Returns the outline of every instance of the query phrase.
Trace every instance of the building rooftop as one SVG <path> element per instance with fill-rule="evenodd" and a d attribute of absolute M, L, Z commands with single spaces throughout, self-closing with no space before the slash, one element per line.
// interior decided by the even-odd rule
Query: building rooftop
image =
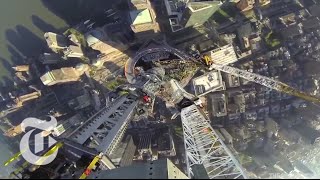
<path fill-rule="evenodd" d="M 233 75 L 229 73 L 224 73 L 224 79 L 226 83 L 227 87 L 236 87 L 240 86 L 240 78 L 237 76 Z"/>
<path fill-rule="evenodd" d="M 180 20 L 180 25 L 184 26 L 185 28 L 199 26 L 205 23 L 214 13 L 222 4 L 221 1 L 213 0 L 208 0 L 210 1 L 194 2 L 190 2 L 187 4 L 187 8 L 184 11 Z"/>
<path fill-rule="evenodd" d="M 68 82 L 73 81 L 77 81 L 80 77 L 81 74 L 78 73 L 75 68 L 71 67 L 63 67 L 65 68 L 57 69 L 53 70 L 46 73 L 40 77 L 40 78 L 44 85 L 52 85 L 58 83 Z"/>
<path fill-rule="evenodd" d="M 88 46 L 92 46 L 92 45 L 97 43 L 104 39 L 104 35 L 103 32 L 102 32 L 98 30 L 93 30 L 89 32 L 85 35 Z"/>
<path fill-rule="evenodd" d="M 67 45 L 67 41 L 65 37 L 61 35 L 59 35 L 55 33 L 50 32 L 46 32 L 44 35 L 44 37 L 47 43 L 50 48 L 65 48 Z"/>
<path fill-rule="evenodd" d="M 58 61 L 62 61 L 62 60 L 61 56 L 55 53 L 44 53 L 39 56 L 40 61 L 44 64 L 54 64 L 60 62 Z"/>
<path fill-rule="evenodd" d="M 152 23 L 152 20 L 151 15 L 149 9 L 144 9 L 142 10 L 136 10 L 130 11 L 130 15 L 132 22 L 133 25 L 149 23 Z"/>
<path fill-rule="evenodd" d="M 91 105 L 91 98 L 89 94 L 87 93 L 86 93 L 82 95 L 77 97 L 78 98 L 73 99 L 68 102 L 69 107 L 71 107 L 73 109 L 77 110 L 82 109 Z"/>
<path fill-rule="evenodd" d="M 146 6 L 148 6 L 148 1 L 146 0 L 129 0 L 129 7 L 131 10 L 134 9 L 139 9 L 137 10 L 141 9 L 145 9 Z"/>
<path fill-rule="evenodd" d="M 213 94 L 210 94 L 209 98 L 212 100 L 208 103 L 211 103 L 212 113 L 213 116 L 218 117 L 225 116 L 227 115 L 226 98 L 225 94 L 221 93 L 217 93 Z"/>
<path fill-rule="evenodd" d="M 281 35 L 285 38 L 290 38 L 295 36 L 300 35 L 303 33 L 301 26 L 302 25 L 296 24 L 289 26 L 288 27 L 281 30 Z"/>
<path fill-rule="evenodd" d="M 255 2 L 254 0 L 240 0 L 236 5 L 239 10 L 242 11 L 246 11 L 252 9 Z"/>
<path fill-rule="evenodd" d="M 224 46 L 213 50 L 212 52 L 211 50 L 211 59 L 212 59 L 214 63 L 219 64 L 225 65 L 236 62 L 238 60 L 232 44 L 231 44 Z"/>
<path fill-rule="evenodd" d="M 237 34 L 239 38 L 247 37 L 251 35 L 253 33 L 253 29 L 251 25 L 251 23 L 247 23 L 241 26 L 237 29 Z"/>
<path fill-rule="evenodd" d="M 131 164 L 133 159 L 134 154 L 136 149 L 136 147 L 133 142 L 133 139 L 131 135 L 128 135 L 120 142 L 117 148 L 117 151 L 115 151 L 112 153 L 111 153 L 109 157 L 116 166 L 121 166 L 119 167 L 126 166 L 127 166 Z"/>
<path fill-rule="evenodd" d="M 225 85 L 222 79 L 220 71 L 214 70 L 206 74 L 193 79 L 193 85 L 195 93 L 198 96 L 202 96 L 210 92 L 223 90 L 225 89 Z"/>
<path fill-rule="evenodd" d="M 295 17 L 296 17 L 295 13 L 291 13 L 280 17 L 279 18 L 283 24 L 287 26 L 292 25 L 296 23 L 296 21 Z"/>
<path fill-rule="evenodd" d="M 188 8 L 192 9 L 190 10 L 194 12 L 195 11 L 199 11 L 204 9 L 212 7 L 210 5 L 204 2 L 189 2 L 188 4 Z"/>

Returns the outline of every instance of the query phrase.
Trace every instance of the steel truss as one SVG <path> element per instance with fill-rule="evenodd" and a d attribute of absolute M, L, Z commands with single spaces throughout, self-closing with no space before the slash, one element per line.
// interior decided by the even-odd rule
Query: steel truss
<path fill-rule="evenodd" d="M 195 104 L 190 106 L 182 109 L 181 111 L 181 115 L 184 137 L 184 142 L 185 146 L 187 165 L 188 171 L 188 175 L 191 179 L 194 174 L 192 171 L 192 167 L 198 164 L 203 165 L 210 179 L 222 178 L 225 179 L 237 179 L 246 178 L 243 170 L 241 166 L 230 151 L 223 142 L 218 136 L 207 120 L 197 107 Z"/>
<path fill-rule="evenodd" d="M 214 69 L 222 71 L 245 79 L 267 87 L 276 90 L 280 92 L 286 93 L 290 95 L 299 97 L 305 100 L 313 102 L 317 104 L 320 104 L 320 99 L 304 92 L 298 90 L 286 84 L 267 77 L 263 76 L 253 73 L 243 70 L 228 66 L 217 64 L 212 64 L 210 68 L 210 69 Z"/>
<path fill-rule="evenodd" d="M 79 127 L 71 133 L 67 138 L 71 140 L 88 147 L 93 148 L 108 155 L 112 153 L 116 148 L 118 144 L 121 140 L 127 128 L 130 119 L 138 102 L 137 97 L 130 95 L 120 97 L 113 102 L 109 106 L 104 108 L 90 118 Z"/>

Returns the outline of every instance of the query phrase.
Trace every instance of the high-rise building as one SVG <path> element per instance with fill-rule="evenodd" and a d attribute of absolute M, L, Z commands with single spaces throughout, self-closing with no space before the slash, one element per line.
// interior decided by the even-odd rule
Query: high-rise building
<path fill-rule="evenodd" d="M 44 64 L 55 64 L 60 62 L 63 61 L 61 57 L 59 57 L 61 56 L 55 53 L 44 53 L 40 55 L 39 58 L 40 62 L 42 62 Z"/>
<path fill-rule="evenodd" d="M 138 163 L 130 166 L 119 168 L 114 169 L 105 171 L 94 172 L 87 178 L 94 179 L 188 179 L 188 177 L 179 169 L 168 159 L 160 159 L 162 160 L 158 160 L 139 164 Z"/>
<path fill-rule="evenodd" d="M 46 32 L 44 35 L 44 37 L 46 41 L 49 48 L 56 52 L 56 51 L 60 49 L 64 49 L 67 48 L 67 40 L 64 36 L 54 33 L 50 32 Z"/>
<path fill-rule="evenodd" d="M 20 72 L 28 72 L 30 67 L 28 66 L 30 65 L 19 65 L 12 67 L 15 71 Z"/>
<path fill-rule="evenodd" d="M 225 65 L 233 63 L 237 61 L 238 59 L 235 52 L 234 48 L 232 44 L 228 44 L 228 45 L 215 49 L 210 52 L 212 61 L 217 64 L 220 64 Z"/>
<path fill-rule="evenodd" d="M 193 27 L 199 26 L 205 23 L 219 8 L 222 4 L 223 3 L 219 0 L 212 0 L 196 1 L 192 0 L 188 1 L 184 0 L 165 0 L 165 3 L 168 15 L 170 16 L 169 20 L 171 27 L 172 31 L 175 32 L 184 29 L 184 28 Z"/>
<path fill-rule="evenodd" d="M 193 79 L 193 85 L 194 91 L 197 96 L 203 96 L 211 92 L 225 90 L 225 84 L 222 80 L 221 72 L 216 70 L 212 70 L 214 71 L 210 71 L 210 72 L 200 76 Z"/>
<path fill-rule="evenodd" d="M 160 31 L 159 25 L 156 20 L 156 15 L 152 6 L 151 2 L 148 0 L 130 0 L 129 3 L 130 13 L 129 11 L 130 17 L 131 28 L 138 40 L 140 39 L 144 40 L 154 36 L 154 35 Z"/>
<path fill-rule="evenodd" d="M 242 11 L 246 11 L 250 10 L 254 7 L 255 1 L 256 0 L 240 0 L 236 5 L 239 10 Z"/>
<path fill-rule="evenodd" d="M 188 3 L 185 10 L 184 10 L 180 24 L 185 28 L 198 26 L 204 24 L 218 9 L 221 5 L 222 4 L 221 1 L 213 0 L 209 1 L 190 2 Z"/>
<path fill-rule="evenodd" d="M 110 158 L 114 165 L 117 166 L 121 167 L 128 166 L 132 164 L 133 159 L 136 149 L 136 147 L 133 141 L 133 140 L 132 136 L 129 135 L 124 138 L 123 138 L 122 142 L 120 142 L 118 146 L 117 151 L 114 151 L 114 153 L 110 154 L 109 158 Z"/>
<path fill-rule="evenodd" d="M 80 46 L 77 46 L 71 45 L 65 49 L 64 50 L 63 52 L 66 57 L 75 57 L 79 58 L 84 56 L 84 54 Z"/>
<path fill-rule="evenodd" d="M 103 28 L 98 28 L 88 32 L 85 35 L 88 46 L 95 50 L 99 51 L 103 54 L 104 54 L 110 59 L 115 59 L 120 57 L 124 55 L 123 51 L 124 52 L 129 47 L 123 42 L 110 37 L 114 36 L 113 34 L 112 36 L 107 32 L 106 27 L 101 27 Z"/>
<path fill-rule="evenodd" d="M 70 67 L 65 67 L 60 69 L 56 69 L 48 72 L 41 76 L 40 78 L 44 85 L 50 86 L 53 85 L 63 83 L 78 81 L 79 80 L 81 75 L 89 68 L 88 65 L 82 64 L 80 66 L 79 64 L 76 68 Z"/>

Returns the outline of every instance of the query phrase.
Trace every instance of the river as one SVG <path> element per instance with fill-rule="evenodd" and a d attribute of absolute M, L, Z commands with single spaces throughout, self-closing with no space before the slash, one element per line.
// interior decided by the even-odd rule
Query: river
<path fill-rule="evenodd" d="M 53 32 L 65 30 L 69 25 L 73 25 L 86 18 L 92 16 L 99 11 L 102 12 L 112 5 L 116 1 L 108 0 L 54 0 L 1 0 L 0 3 L 0 60 L 0 87 L 5 85 L 12 84 L 12 65 L 23 63 L 23 57 L 28 57 L 32 56 L 37 57 L 45 48 L 45 42 L 43 38 L 44 32 L 51 31 Z M 2 166 L 4 162 L 14 153 L 18 152 L 18 150 L 11 151 L 9 145 L 6 143 L 5 138 L 0 132 L 0 179 L 8 175 L 8 172 L 13 169 Z"/>

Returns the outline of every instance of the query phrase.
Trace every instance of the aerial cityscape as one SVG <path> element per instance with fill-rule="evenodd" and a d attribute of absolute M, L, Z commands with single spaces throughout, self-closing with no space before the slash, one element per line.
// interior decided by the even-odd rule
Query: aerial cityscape
<path fill-rule="evenodd" d="M 19 179 L 235 179 L 315 179 L 320 178 L 320 85 L 320 1 L 312 0 L 91 0 L 86 1 L 72 0 L 55 4 L 46 0 L 40 1 L 44 12 L 49 11 L 57 18 L 63 19 L 65 28 L 57 28 L 36 15 L 30 14 L 33 24 L 41 30 L 39 38 L 22 25 L 15 26 L 15 30 L 6 30 L 5 35 L 10 44 L 6 48 L 11 54 L 12 63 L 5 61 L 5 53 L 0 45 L 1 70 L 0 97 L 0 163 L 0 178 Z M 27 43 L 18 43 L 20 39 L 26 39 Z M 87 14 L 78 10 L 85 7 Z M 8 3 L 8 8 L 18 5 Z M 6 1 L 2 1 L 2 7 L 6 6 Z"/>

